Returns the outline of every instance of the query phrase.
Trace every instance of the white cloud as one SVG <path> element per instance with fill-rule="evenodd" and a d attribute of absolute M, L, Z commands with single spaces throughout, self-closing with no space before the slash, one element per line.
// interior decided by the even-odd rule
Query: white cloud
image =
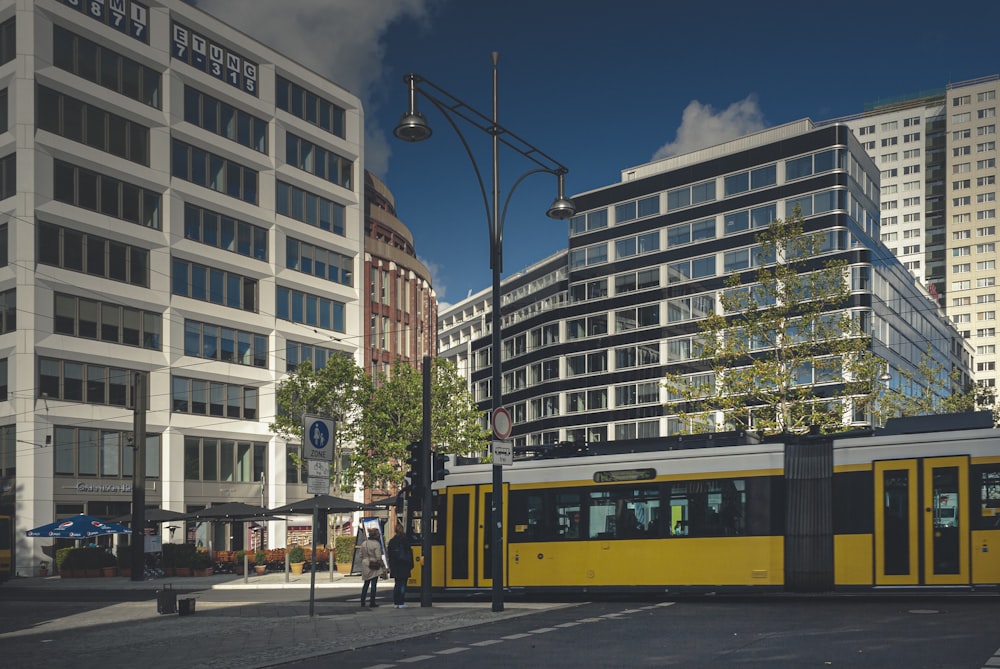
<path fill-rule="evenodd" d="M 384 46 L 382 39 L 388 27 L 395 22 L 405 18 L 426 22 L 430 9 L 437 0 L 394 0 L 388 1 L 358 0 L 297 0 L 293 2 L 269 0 L 197 0 L 198 7 L 337 83 L 361 98 L 366 110 L 366 168 L 378 175 L 385 175 L 390 151 L 383 132 L 373 121 L 372 110 L 378 102 L 377 95 L 384 78 L 383 63 Z"/>
<path fill-rule="evenodd" d="M 765 129 L 767 127 L 756 97 L 752 94 L 741 100 L 718 112 L 709 105 L 704 105 L 693 99 L 684 110 L 681 124 L 676 133 L 674 141 L 669 142 L 658 149 L 651 160 L 657 160 L 698 150 Z"/>
<path fill-rule="evenodd" d="M 441 267 L 436 263 L 418 255 L 417 258 L 427 269 L 430 275 L 430 282 L 433 287 L 439 302 L 439 309 L 442 310 L 451 305 L 442 302 L 447 292 L 447 288 L 446 283 L 442 277 Z"/>

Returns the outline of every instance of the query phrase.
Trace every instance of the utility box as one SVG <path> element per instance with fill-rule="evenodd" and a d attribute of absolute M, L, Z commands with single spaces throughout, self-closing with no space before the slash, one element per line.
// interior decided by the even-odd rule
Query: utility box
<path fill-rule="evenodd" d="M 177 596 L 171 585 L 165 585 L 163 589 L 157 591 L 157 612 L 160 614 L 172 614 L 177 612 Z"/>

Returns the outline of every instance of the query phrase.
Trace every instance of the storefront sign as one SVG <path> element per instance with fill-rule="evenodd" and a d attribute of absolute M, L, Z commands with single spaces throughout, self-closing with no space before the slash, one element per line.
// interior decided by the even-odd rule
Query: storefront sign
<path fill-rule="evenodd" d="M 81 481 L 76 484 L 75 488 L 76 492 L 81 493 L 128 494 L 132 494 L 132 484 L 129 482 L 106 484 L 85 482 Z"/>

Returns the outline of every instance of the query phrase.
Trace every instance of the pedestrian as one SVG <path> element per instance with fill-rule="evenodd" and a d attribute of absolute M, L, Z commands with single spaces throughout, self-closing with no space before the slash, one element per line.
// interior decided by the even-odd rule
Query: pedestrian
<path fill-rule="evenodd" d="M 405 608 L 406 586 L 414 565 L 412 549 L 406 536 L 402 523 L 397 522 L 394 529 L 394 534 L 387 547 L 390 573 L 394 580 L 393 600 L 395 608 Z"/>
<path fill-rule="evenodd" d="M 383 553 L 379 529 L 372 528 L 368 532 L 368 538 L 360 545 L 361 563 L 361 571 L 364 582 L 361 595 L 361 606 L 365 608 L 367 594 L 370 586 L 370 605 L 373 609 L 379 605 L 375 602 L 376 596 L 377 581 L 384 573 Z"/>

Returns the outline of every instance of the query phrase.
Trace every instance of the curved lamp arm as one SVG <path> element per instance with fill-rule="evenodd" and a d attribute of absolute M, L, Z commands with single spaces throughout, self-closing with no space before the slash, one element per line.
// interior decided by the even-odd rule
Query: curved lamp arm
<path fill-rule="evenodd" d="M 507 193 L 497 225 L 497 229 L 495 233 L 496 240 L 491 239 L 491 243 L 498 244 L 495 256 L 499 265 L 497 269 L 502 271 L 502 248 L 503 230 L 508 207 L 513 194 L 522 181 L 533 174 L 542 173 L 548 173 L 556 176 L 560 176 L 560 171 L 546 168 L 535 168 L 524 173 L 514 182 Z"/>

